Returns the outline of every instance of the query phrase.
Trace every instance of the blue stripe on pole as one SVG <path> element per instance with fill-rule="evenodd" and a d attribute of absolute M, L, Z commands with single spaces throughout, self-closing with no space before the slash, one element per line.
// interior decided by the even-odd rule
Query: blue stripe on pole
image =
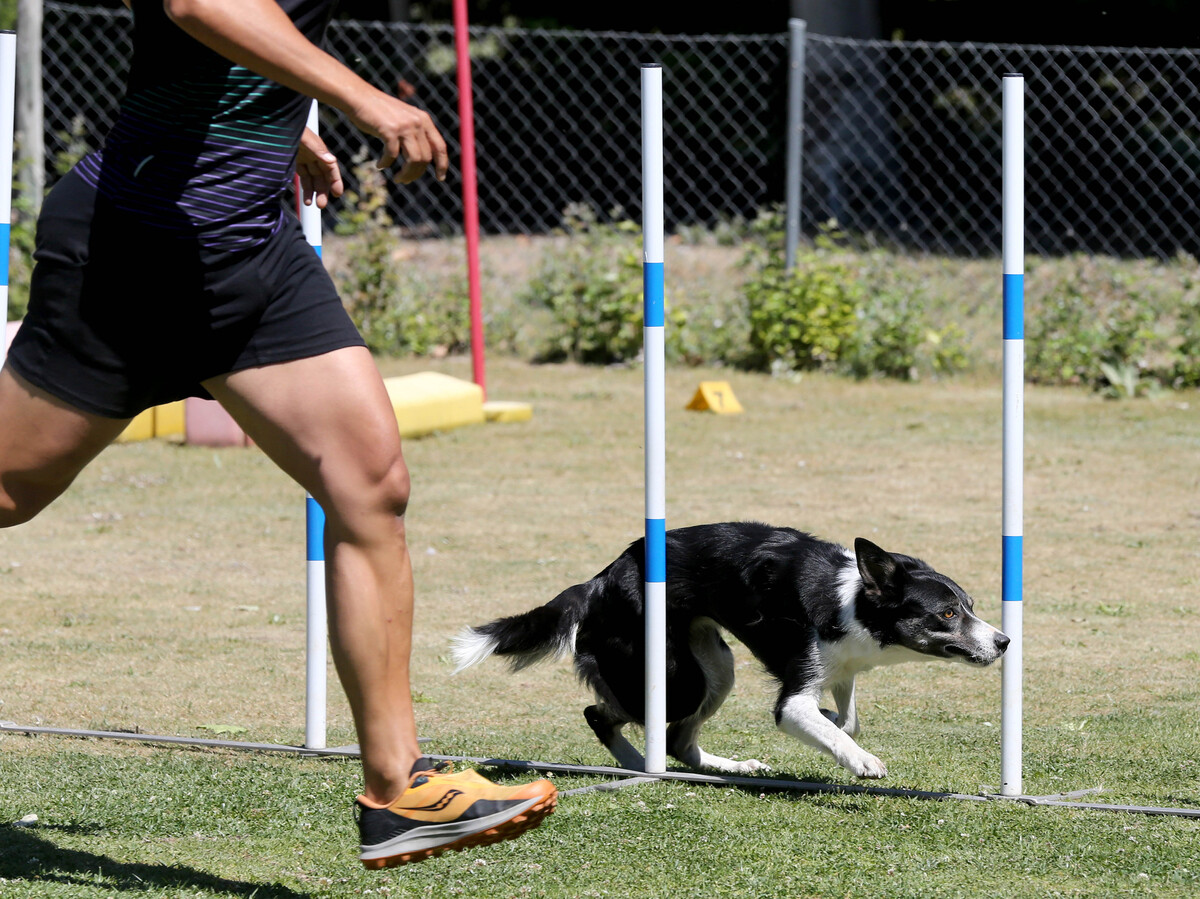
<path fill-rule="evenodd" d="M 0 247 L 4 248 L 5 252 L 0 253 L 0 286 L 7 286 L 9 283 L 9 254 L 8 249 L 10 246 L 10 223 L 2 223 L 0 226 Z"/>
<path fill-rule="evenodd" d="M 645 319 L 644 323 L 646 327 L 661 327 L 665 325 L 664 302 L 664 264 L 660 262 L 656 263 L 646 262 L 644 266 L 644 309 Z"/>
<path fill-rule="evenodd" d="M 314 498 L 308 496 L 306 502 L 306 533 L 307 561 L 325 561 L 323 537 L 325 526 L 325 515 L 321 507 Z"/>
<path fill-rule="evenodd" d="M 666 583 L 666 559 L 665 542 L 666 528 L 665 519 L 646 519 L 646 583 Z"/>
<path fill-rule="evenodd" d="M 1023 580 L 1023 536 L 1002 536 L 1002 602 L 1022 602 L 1023 594 L 1022 588 Z"/>
<path fill-rule="evenodd" d="M 1004 308 L 1003 329 L 1003 339 L 1024 339 L 1024 274 L 1003 274 L 1003 304 Z"/>
<path fill-rule="evenodd" d="M 322 250 L 322 245 L 311 245 L 318 257 L 323 257 Z"/>

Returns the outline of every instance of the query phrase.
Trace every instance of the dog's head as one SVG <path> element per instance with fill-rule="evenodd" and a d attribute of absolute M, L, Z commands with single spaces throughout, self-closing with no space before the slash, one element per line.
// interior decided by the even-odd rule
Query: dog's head
<path fill-rule="evenodd" d="M 883 645 L 899 645 L 926 655 L 982 666 L 988 665 L 1000 658 L 1010 642 L 1006 635 L 974 614 L 972 598 L 955 582 L 918 559 L 887 552 L 868 540 L 857 538 L 854 547 L 864 592 L 857 615 Z"/>

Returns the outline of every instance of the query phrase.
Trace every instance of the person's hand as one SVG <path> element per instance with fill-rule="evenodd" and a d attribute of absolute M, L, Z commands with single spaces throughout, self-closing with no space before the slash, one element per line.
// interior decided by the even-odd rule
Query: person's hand
<path fill-rule="evenodd" d="M 351 117 L 359 129 L 383 141 L 384 147 L 376 164 L 378 169 L 387 169 L 399 161 L 403 164 L 393 177 L 394 182 L 408 184 L 419 178 L 431 164 L 438 182 L 445 180 L 449 164 L 446 143 L 427 112 L 376 90 L 367 100 L 355 109 Z"/>
<path fill-rule="evenodd" d="M 302 198 L 305 205 L 311 205 L 315 202 L 316 206 L 321 209 L 325 208 L 331 198 L 336 198 L 342 195 L 344 187 L 337 158 L 328 149 L 319 136 L 309 129 L 305 127 L 299 146 L 296 165 L 296 171 L 300 178 Z"/>

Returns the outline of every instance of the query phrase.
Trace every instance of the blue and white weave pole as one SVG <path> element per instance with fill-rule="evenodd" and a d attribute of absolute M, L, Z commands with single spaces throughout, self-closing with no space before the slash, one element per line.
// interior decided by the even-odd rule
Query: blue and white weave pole
<path fill-rule="evenodd" d="M 1002 78 L 1002 204 L 1003 310 L 1003 409 L 1002 628 L 1011 640 L 1002 663 L 1001 795 L 1011 796 L 1022 795 L 1023 636 L 1023 458 L 1024 376 L 1024 77 L 1010 72 Z"/>
<path fill-rule="evenodd" d="M 5 330 L 0 333 L 0 368 L 6 359 L 8 291 L 9 287 L 9 262 L 13 173 L 16 66 L 16 34 L 11 31 L 0 31 L 0 302 L 5 308 Z"/>
<path fill-rule="evenodd" d="M 327 623 L 324 544 L 325 514 L 315 499 L 309 494 L 306 499 L 306 545 L 307 549 L 306 592 L 306 692 L 305 747 L 312 749 L 326 749 L 327 728 Z M 318 256 L 322 256 L 322 235 L 321 212 L 315 201 L 310 205 L 298 204 L 301 223 L 306 240 L 314 249 Z M 318 133 L 318 104 L 313 100 L 306 125 L 313 133 Z"/>
<path fill-rule="evenodd" d="M 656 63 L 641 66 L 644 289 L 645 524 L 645 593 L 644 604 L 645 644 L 645 772 L 664 773 L 666 769 L 666 576 L 665 473 L 665 366 L 664 261 L 662 67 Z"/>

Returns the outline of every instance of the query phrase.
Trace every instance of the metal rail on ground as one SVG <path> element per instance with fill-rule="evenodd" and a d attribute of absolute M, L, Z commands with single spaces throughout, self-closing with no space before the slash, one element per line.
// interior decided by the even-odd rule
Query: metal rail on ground
<path fill-rule="evenodd" d="M 1200 819 L 1200 807 L 1180 808 L 1073 801 L 1080 797 L 1101 791 L 1095 788 L 1065 794 L 1004 796 L 993 793 L 964 793 L 866 785 L 812 782 L 780 778 L 706 774 L 676 770 L 653 774 L 615 767 L 469 756 L 427 754 L 432 760 L 470 763 L 481 766 L 531 772 L 612 778 L 604 783 L 564 791 L 563 795 L 575 795 L 586 792 L 616 790 L 628 786 L 661 781 L 672 781 L 756 789 L 764 791 L 816 794 L 853 795 L 928 800 L 985 802 L 1010 800 L 1033 807 L 1047 807 Z M 192 748 L 214 748 L 230 750 L 285 753 L 311 757 L 358 758 L 360 749 L 355 745 L 318 749 L 280 744 L 108 731 L 19 725 L 13 722 L 0 722 L 0 733 L 107 739 L 164 744 Z M 429 743 L 431 738 L 422 738 L 421 743 Z"/>

